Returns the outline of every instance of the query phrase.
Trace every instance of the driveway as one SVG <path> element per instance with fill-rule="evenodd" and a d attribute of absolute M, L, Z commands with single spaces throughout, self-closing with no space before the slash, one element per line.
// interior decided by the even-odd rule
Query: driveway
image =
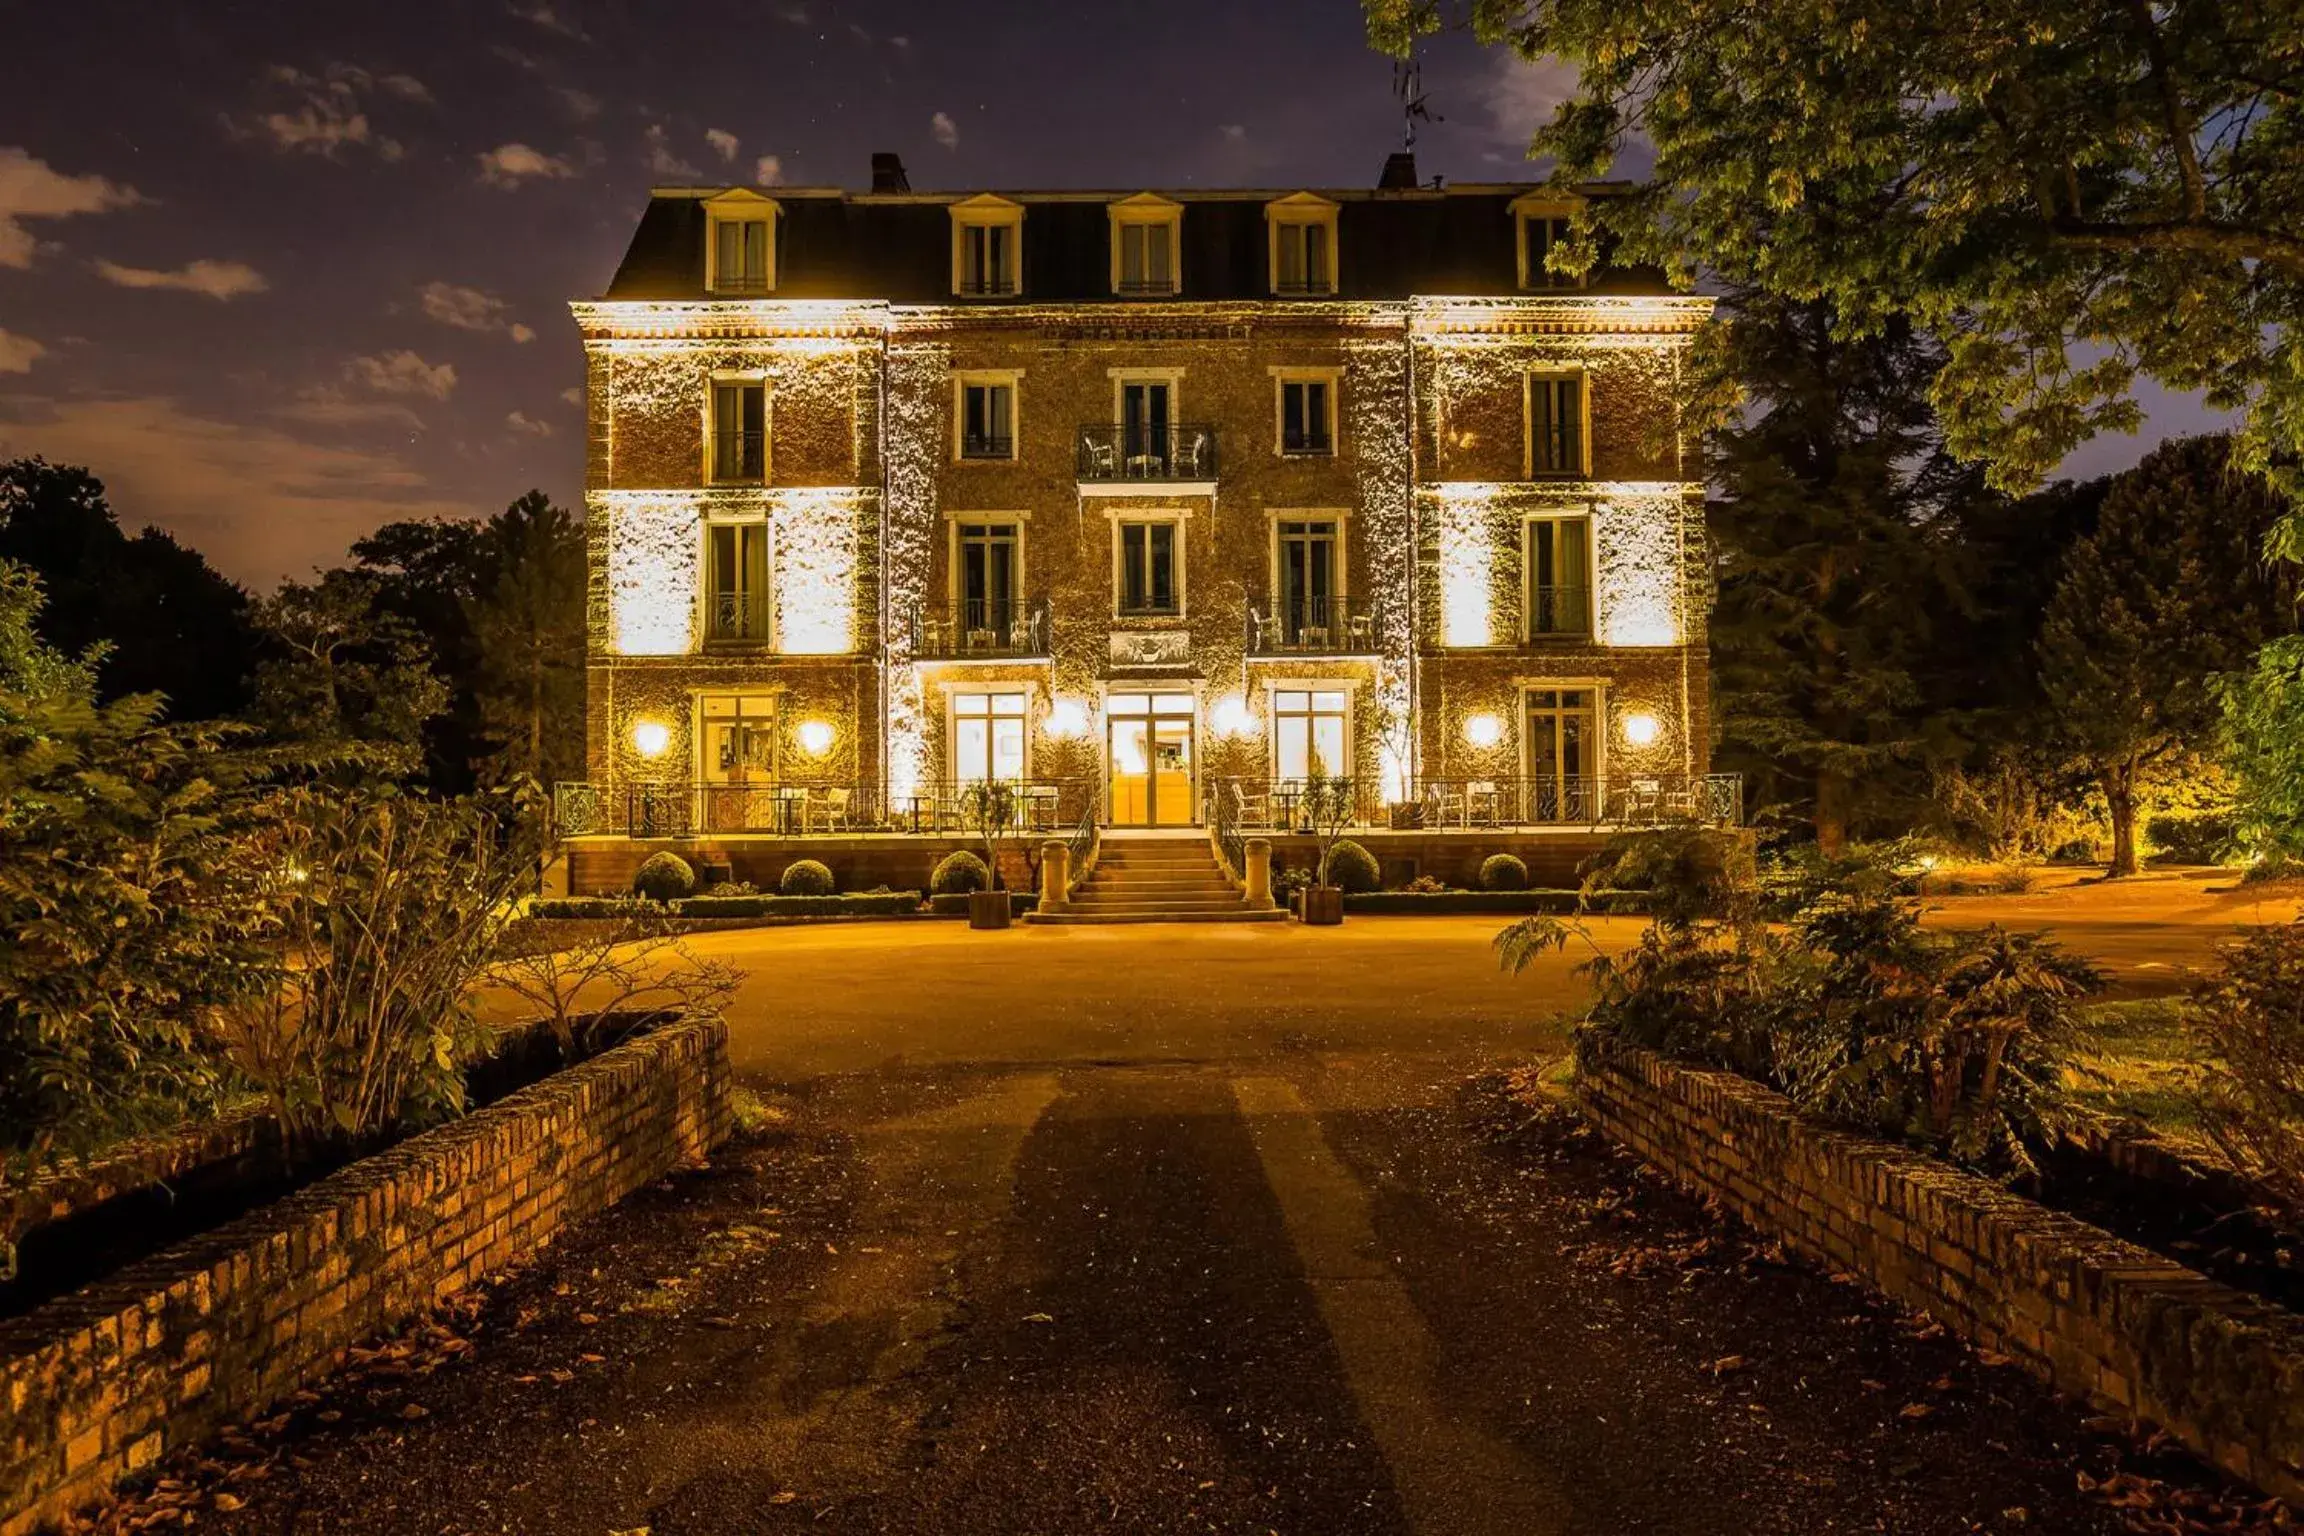
<path fill-rule="evenodd" d="M 718 1536 L 755 1532 L 936 1533 L 1227 1532 L 1250 1536 L 1608 1536 L 1612 1533 L 2120 1531 L 2122 1519 L 2077 1477 L 2170 1470 L 2020 1376 L 1735 1232 L 1570 1129 L 1511 1068 L 1558 1051 L 1553 1015 L 1582 996 L 1567 956 L 1505 978 L 1489 950 L 1495 919 L 1354 919 L 1342 931 L 1174 926 L 977 933 L 942 922 L 714 933 L 695 947 L 748 968 L 731 1040 L 756 1123 L 705 1172 L 666 1182 L 569 1236 L 411 1369 L 352 1375 L 196 1476 L 226 1480 L 233 1504 L 202 1510 L 203 1529 L 273 1533 L 530 1532 Z M 1603 943 L 1629 942 L 1637 923 L 1600 924 Z"/>

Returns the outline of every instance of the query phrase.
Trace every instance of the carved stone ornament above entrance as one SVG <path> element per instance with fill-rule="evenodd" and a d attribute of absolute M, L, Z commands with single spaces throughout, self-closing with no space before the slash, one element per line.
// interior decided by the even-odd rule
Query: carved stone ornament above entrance
<path fill-rule="evenodd" d="M 1111 631 L 1109 637 L 1109 661 L 1113 668 L 1167 667 L 1189 665 L 1191 633 L 1181 630 L 1167 631 Z"/>

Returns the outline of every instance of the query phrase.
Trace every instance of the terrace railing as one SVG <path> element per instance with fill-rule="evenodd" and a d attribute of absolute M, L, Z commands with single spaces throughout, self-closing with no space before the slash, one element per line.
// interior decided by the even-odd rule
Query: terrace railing
<path fill-rule="evenodd" d="M 1255 598 L 1249 605 L 1246 637 L 1248 654 L 1262 656 L 1287 655 L 1367 655 L 1377 650 L 1375 607 L 1365 599 L 1349 595 L 1296 597 L 1277 603 Z"/>
<path fill-rule="evenodd" d="M 913 656 L 918 660 L 1023 659 L 1041 658 L 1050 655 L 1051 633 L 1050 603 L 1044 596 L 1026 599 L 963 599 L 953 602 L 922 604 L 915 610 L 912 631 Z"/>
<path fill-rule="evenodd" d="M 1117 482 L 1208 481 L 1218 477 L 1217 431 L 1212 424 L 1187 424 L 1164 427 L 1117 425 L 1085 425 L 1078 429 L 1076 453 L 1078 479 L 1084 482 Z"/>
<path fill-rule="evenodd" d="M 1352 809 L 1347 824 L 1354 827 L 1407 826 L 1447 830 L 1566 827 L 1607 828 L 1678 824 L 1733 826 L 1742 823 L 1742 786 L 1738 775 L 1624 774 L 1604 776 L 1557 776 L 1493 779 L 1427 779 L 1416 785 L 1406 804 L 1388 803 L 1373 780 L 1351 780 Z M 1238 838 L 1254 832 L 1310 830 L 1305 780 L 1261 777 L 1234 777 L 1209 780 L 1207 818 L 1224 836 Z"/>

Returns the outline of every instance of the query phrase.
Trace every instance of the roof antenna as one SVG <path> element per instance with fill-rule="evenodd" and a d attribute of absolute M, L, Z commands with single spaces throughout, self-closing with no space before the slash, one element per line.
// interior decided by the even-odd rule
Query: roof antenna
<path fill-rule="evenodd" d="M 1407 157 L 1405 165 L 1412 168 L 1419 122 L 1434 123 L 1446 120 L 1430 110 L 1421 80 L 1421 63 L 1411 54 L 1393 61 L 1393 93 L 1401 103 L 1403 118 L 1402 155 Z M 1443 178 L 1435 176 L 1432 183 L 1436 190 Z M 1414 183 L 1412 169 L 1409 182 Z"/>

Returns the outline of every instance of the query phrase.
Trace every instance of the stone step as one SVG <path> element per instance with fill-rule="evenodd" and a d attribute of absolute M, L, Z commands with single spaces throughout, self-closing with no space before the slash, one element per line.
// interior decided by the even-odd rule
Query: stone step
<path fill-rule="evenodd" d="M 1147 898 L 1115 898 L 1097 902 L 1084 902 L 1076 898 L 1071 905 L 1097 911 L 1131 911 L 1228 910 L 1241 908 L 1240 899 L 1235 895 L 1223 897 L 1210 896 Z"/>
<path fill-rule="evenodd" d="M 1085 926 L 1176 922 L 1199 923 L 1267 923 L 1288 921 L 1290 916 L 1285 910 L 1251 911 L 1236 908 L 1228 911 L 1177 913 L 1113 912 L 1083 913 L 1076 911 L 1042 913 L 1037 911 L 1023 915 L 1021 921 L 1028 924 Z"/>
<path fill-rule="evenodd" d="M 1103 891 L 1114 890 L 1137 891 L 1186 889 L 1199 890 L 1233 890 L 1231 886 L 1211 871 L 1197 874 L 1105 880 L 1101 878 L 1092 881 L 1082 889 Z"/>

